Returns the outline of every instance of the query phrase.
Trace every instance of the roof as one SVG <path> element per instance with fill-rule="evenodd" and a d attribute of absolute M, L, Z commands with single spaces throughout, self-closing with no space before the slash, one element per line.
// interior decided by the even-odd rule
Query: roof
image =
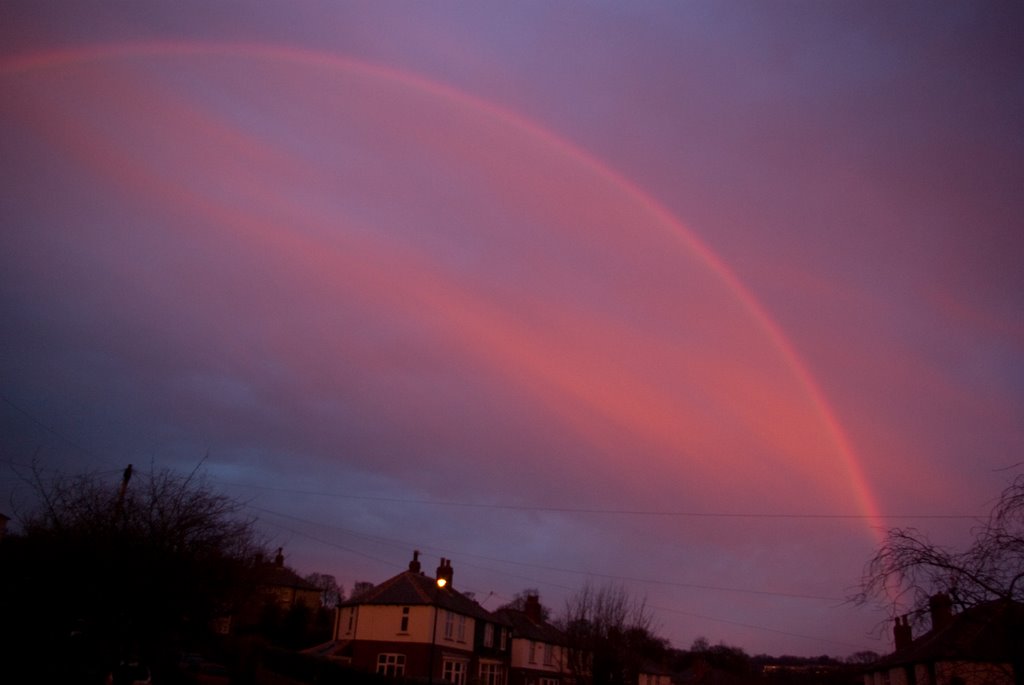
<path fill-rule="evenodd" d="M 316 655 L 321 657 L 336 658 L 351 657 L 352 653 L 352 640 L 331 640 L 303 650 L 303 653 Z"/>
<path fill-rule="evenodd" d="M 339 606 L 382 605 L 425 606 L 437 606 L 446 610 L 483 620 L 500 622 L 498 618 L 486 610 L 473 600 L 450 587 L 439 588 L 434 578 L 427 576 L 420 572 L 408 570 L 389 579 L 361 594 L 344 602 Z"/>
<path fill-rule="evenodd" d="M 733 673 L 703 664 L 688 669 L 679 675 L 678 682 L 684 685 L 744 685 L 756 680 L 751 677 Z"/>
<path fill-rule="evenodd" d="M 1024 650 L 1024 604 L 1008 600 L 996 600 L 977 605 L 957 614 L 944 626 L 931 630 L 913 641 L 910 645 L 887 656 L 874 663 L 870 668 L 875 669 L 913 663 L 925 663 L 952 660 L 997 663 L 1005 663 Z"/>
<path fill-rule="evenodd" d="M 319 588 L 304 579 L 291 569 L 285 566 L 272 563 L 267 563 L 255 568 L 254 577 L 257 583 L 264 586 L 283 587 L 319 592 Z"/>
<path fill-rule="evenodd" d="M 565 634 L 553 625 L 544 621 L 534 621 L 525 611 L 507 608 L 496 610 L 495 615 L 511 625 L 514 638 L 521 638 L 555 644 L 566 644 Z"/>

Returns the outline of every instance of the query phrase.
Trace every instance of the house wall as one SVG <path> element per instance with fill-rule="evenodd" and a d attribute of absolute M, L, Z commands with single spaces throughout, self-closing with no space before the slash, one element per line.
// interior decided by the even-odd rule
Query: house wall
<path fill-rule="evenodd" d="M 334 639 L 347 639 L 431 643 L 469 650 L 474 649 L 476 628 L 474 618 L 453 613 L 450 625 L 451 636 L 447 634 L 449 629 L 448 612 L 442 609 L 437 611 L 435 625 L 435 608 L 430 606 L 370 605 L 340 607 Z M 402 631 L 404 615 L 408 617 L 406 629 Z M 402 613 L 407 608 L 408 614 Z"/>
<path fill-rule="evenodd" d="M 640 673 L 638 679 L 638 685 L 670 685 L 671 681 L 670 676 L 666 674 L 662 674 Z"/>
<path fill-rule="evenodd" d="M 1014 685 L 1013 668 L 1008 664 L 992 664 L 959 661 L 955 662 L 923 663 L 864 674 L 864 685 Z M 913 669 L 913 678 L 910 676 Z"/>
<path fill-rule="evenodd" d="M 890 669 L 888 679 L 889 685 L 912 685 L 910 676 L 911 668 L 909 667 L 899 667 L 899 668 Z"/>
<path fill-rule="evenodd" d="M 539 641 L 512 638 L 511 663 L 512 668 L 520 668 L 556 674 L 562 674 L 564 661 L 561 646 L 553 645 Z M 534 646 L 534 661 L 530 660 L 531 642 Z M 545 647 L 550 648 L 550 659 L 545 659 Z"/>
<path fill-rule="evenodd" d="M 379 655 L 384 654 L 399 654 L 404 656 L 405 667 L 403 676 L 407 678 L 427 678 L 431 676 L 441 685 L 445 661 L 452 660 L 463 662 L 467 685 L 477 682 L 478 666 L 471 651 L 456 649 L 436 644 L 402 641 L 359 640 L 353 643 L 351 665 L 356 669 L 371 673 L 376 671 Z"/>
<path fill-rule="evenodd" d="M 372 672 L 376 671 L 379 654 L 400 654 L 404 656 L 406 677 L 427 677 L 432 671 L 435 678 L 442 678 L 445 660 L 462 662 L 467 684 L 477 682 L 479 667 L 473 653 L 476 628 L 475 621 L 471 617 L 428 606 L 376 605 L 360 605 L 340 608 L 335 631 L 335 640 L 353 640 L 351 665 L 361 670 Z"/>
<path fill-rule="evenodd" d="M 345 639 L 431 643 L 434 623 L 434 608 L 429 606 L 364 605 L 344 608 L 356 612 L 351 633 L 349 630 L 348 615 L 343 611 L 340 627 L 340 638 Z M 408 618 L 403 631 L 403 616 Z M 402 612 L 407 609 L 407 613 Z"/>
<path fill-rule="evenodd" d="M 935 685 L 953 685 L 954 678 L 959 678 L 964 685 L 1013 685 L 1014 680 L 1012 667 L 1008 664 L 998 664 L 963 662 L 940 662 L 935 665 Z"/>
<path fill-rule="evenodd" d="M 890 685 L 890 672 L 886 670 L 884 671 L 875 671 L 864 674 L 864 685 Z"/>

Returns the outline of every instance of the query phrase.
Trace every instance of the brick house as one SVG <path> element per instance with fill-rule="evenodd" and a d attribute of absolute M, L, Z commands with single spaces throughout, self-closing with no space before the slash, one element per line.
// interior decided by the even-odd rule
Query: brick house
<path fill-rule="evenodd" d="M 505 608 L 497 611 L 496 615 L 508 622 L 512 628 L 512 639 L 508 685 L 561 685 L 571 680 L 567 657 L 567 641 L 563 632 L 543 619 L 538 595 L 528 595 L 523 610 Z"/>
<path fill-rule="evenodd" d="M 1024 604 L 1008 600 L 999 600 L 982 603 L 957 614 L 953 614 L 951 597 L 940 592 L 930 600 L 931 630 L 915 639 L 907 617 L 897 618 L 894 628 L 895 648 L 893 653 L 868 666 L 864 676 L 864 685 L 1018 685 L 1024 681 Z"/>
<path fill-rule="evenodd" d="M 423 574 L 419 560 L 419 552 L 415 552 L 407 570 L 340 604 L 337 613 L 332 642 L 317 651 L 321 654 L 343 661 L 360 670 L 433 682 L 446 681 L 455 685 L 506 685 L 510 626 L 500 618 L 482 608 L 477 602 L 454 589 L 451 561 L 443 558 L 434 577 Z"/>

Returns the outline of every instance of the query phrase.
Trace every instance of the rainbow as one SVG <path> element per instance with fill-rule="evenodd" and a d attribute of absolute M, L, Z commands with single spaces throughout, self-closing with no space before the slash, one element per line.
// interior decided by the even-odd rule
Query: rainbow
<path fill-rule="evenodd" d="M 0 74 L 15 74 L 55 68 L 70 64 L 145 56 L 180 56 L 185 57 L 231 55 L 340 71 L 393 84 L 440 100 L 447 104 L 493 120 L 540 144 L 551 152 L 577 164 L 616 187 L 645 209 L 682 249 L 698 257 L 732 294 L 745 312 L 762 331 L 798 381 L 835 446 L 851 490 L 876 539 L 881 539 L 882 515 L 856 452 L 838 417 L 809 368 L 777 323 L 737 276 L 710 247 L 703 242 L 674 215 L 641 187 L 601 160 L 543 126 L 499 105 L 416 74 L 349 58 L 295 48 L 253 43 L 128 42 L 114 44 L 94 45 L 9 56 L 0 60 Z"/>

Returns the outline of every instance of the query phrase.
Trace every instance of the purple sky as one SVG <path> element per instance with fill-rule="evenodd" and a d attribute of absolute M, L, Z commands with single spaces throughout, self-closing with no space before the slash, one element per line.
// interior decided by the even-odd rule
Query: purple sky
<path fill-rule="evenodd" d="M 332 573 L 344 584 L 382 580 L 405 568 L 413 549 L 453 559 L 455 583 L 493 609 L 523 588 L 536 587 L 555 613 L 584 582 L 620 581 L 651 606 L 660 633 L 682 648 L 701 635 L 758 653 L 814 655 L 890 649 L 889 634 L 872 632 L 886 612 L 844 605 L 884 526 L 915 525 L 945 544 L 963 544 L 972 521 L 935 516 L 982 514 L 1024 460 L 1024 81 L 1023 12 L 1011 3 L 206 3 L 91 3 L 5 2 L 0 10 L 0 383 L 0 495 L 7 514 L 29 497 L 14 473 L 37 456 L 46 467 L 120 472 L 124 465 L 189 470 L 204 457 L 209 482 L 244 500 L 296 570 Z"/>

